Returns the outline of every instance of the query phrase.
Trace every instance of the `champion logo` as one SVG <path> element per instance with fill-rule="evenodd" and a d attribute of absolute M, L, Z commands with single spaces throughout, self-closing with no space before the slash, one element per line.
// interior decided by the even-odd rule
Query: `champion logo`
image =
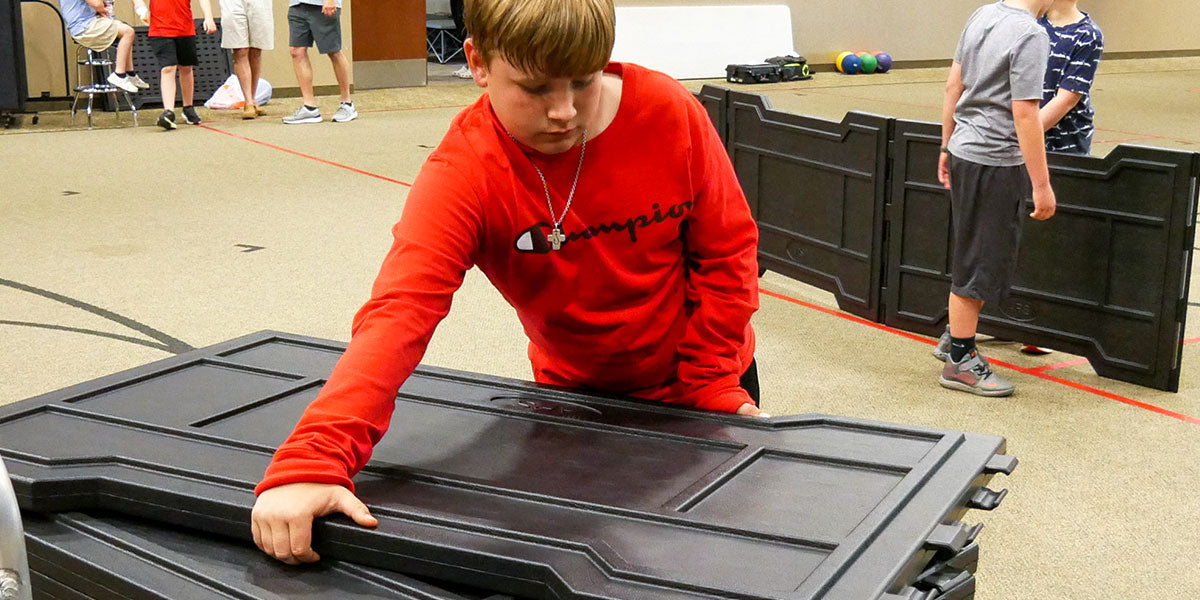
<path fill-rule="evenodd" d="M 639 228 L 664 222 L 670 219 L 682 219 L 693 205 L 690 201 L 674 205 L 663 211 L 657 203 L 652 205 L 654 213 L 632 217 L 623 222 L 610 222 L 588 227 L 578 231 L 566 232 L 563 246 L 578 240 L 587 240 L 599 235 L 622 231 L 628 234 L 631 242 L 637 243 Z M 514 247 L 518 252 L 544 254 L 551 251 L 551 246 L 547 236 L 554 229 L 550 223 L 540 222 L 520 232 L 514 243 Z"/>

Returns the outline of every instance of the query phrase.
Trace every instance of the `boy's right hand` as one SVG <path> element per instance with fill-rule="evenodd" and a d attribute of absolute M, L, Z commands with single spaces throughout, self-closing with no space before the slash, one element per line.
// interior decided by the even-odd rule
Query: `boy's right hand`
<path fill-rule="evenodd" d="M 1033 191 L 1034 210 L 1029 216 L 1037 220 L 1046 220 L 1052 217 L 1056 211 L 1056 198 L 1053 190 L 1049 184 L 1035 187 Z"/>
<path fill-rule="evenodd" d="M 369 512 L 368 508 L 351 492 L 341 485 L 317 483 L 292 483 L 268 489 L 259 495 L 252 511 L 252 532 L 254 541 L 260 550 L 288 564 L 293 565 L 318 561 L 320 557 L 311 547 L 313 518 L 338 512 L 344 513 L 360 525 L 372 528 L 379 523 Z"/>

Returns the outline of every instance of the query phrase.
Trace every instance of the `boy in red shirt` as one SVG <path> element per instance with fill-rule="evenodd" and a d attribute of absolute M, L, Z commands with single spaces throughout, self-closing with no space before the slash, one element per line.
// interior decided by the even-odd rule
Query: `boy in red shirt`
<path fill-rule="evenodd" d="M 193 104 L 194 76 L 193 67 L 198 65 L 195 36 L 196 30 L 191 8 L 191 0 L 151 0 L 148 37 L 161 67 L 160 78 L 161 94 L 164 110 L 157 121 L 158 125 L 168 131 L 176 128 L 176 118 L 174 110 L 176 72 L 178 71 L 181 91 L 182 112 L 187 123 L 197 125 L 202 121 L 196 113 Z M 212 16 L 210 0 L 200 0 L 204 21 L 203 25 L 206 35 L 218 31 Z"/>
<path fill-rule="evenodd" d="M 376 523 L 353 493 L 351 477 L 363 467 L 389 424 L 398 387 L 417 365 L 438 322 L 449 312 L 452 296 L 469 268 L 477 265 L 516 310 L 530 341 L 529 354 L 537 381 L 752 416 L 759 413 L 751 315 L 757 308 L 757 229 L 724 148 L 702 105 L 670 77 L 632 64 L 608 63 L 615 37 L 613 0 L 476 0 L 466 4 L 466 25 L 472 36 L 463 44 L 474 79 L 487 93 L 457 116 L 414 182 L 371 297 L 355 318 L 350 345 L 319 395 L 277 452 L 260 485 L 252 519 L 253 538 L 263 551 L 291 564 L 318 560 L 310 546 L 312 518 L 341 511 L 367 527 Z"/>

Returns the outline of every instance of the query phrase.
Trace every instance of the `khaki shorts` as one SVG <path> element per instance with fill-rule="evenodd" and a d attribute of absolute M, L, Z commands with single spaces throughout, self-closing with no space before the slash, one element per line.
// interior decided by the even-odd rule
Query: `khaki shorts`
<path fill-rule="evenodd" d="M 221 47 L 226 49 L 247 48 L 257 48 L 270 51 L 274 46 L 274 30 L 272 6 L 271 0 L 220 0 L 221 20 Z"/>
<path fill-rule="evenodd" d="M 80 45 L 92 50 L 101 51 L 110 47 L 118 37 L 122 22 L 112 18 L 102 17 L 95 17 L 88 25 L 84 32 L 74 38 Z"/>

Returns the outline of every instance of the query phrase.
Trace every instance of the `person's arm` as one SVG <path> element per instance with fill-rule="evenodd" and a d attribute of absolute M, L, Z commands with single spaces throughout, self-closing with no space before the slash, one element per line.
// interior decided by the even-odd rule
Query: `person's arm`
<path fill-rule="evenodd" d="M 149 23 L 149 12 L 147 4 L 142 0 L 133 0 L 133 3 L 135 12 L 143 24 L 148 25 Z"/>
<path fill-rule="evenodd" d="M 681 359 L 678 369 L 678 378 L 686 388 L 684 404 L 706 409 L 753 415 L 758 414 L 747 392 L 739 386 L 742 369 L 740 352 L 746 342 L 750 316 L 758 309 L 757 227 L 727 154 L 703 107 L 693 98 L 689 98 L 687 113 L 691 155 L 691 178 L 695 192 L 692 208 L 687 218 L 686 240 L 688 269 L 686 296 L 695 303 L 684 335 L 676 349 Z"/>
<path fill-rule="evenodd" d="M 354 497 L 351 477 L 364 467 L 390 424 L 397 390 L 419 362 L 436 327 L 450 310 L 452 296 L 474 262 L 483 228 L 482 206 L 461 172 L 443 161 L 432 159 L 426 163 L 408 195 L 402 217 L 393 230 L 395 239 L 372 289 L 372 296 L 354 317 L 351 342 L 315 400 L 306 409 L 290 436 L 278 449 L 255 493 L 259 494 L 252 516 L 252 532 L 260 549 L 287 563 L 310 562 L 319 558 L 310 546 L 312 518 L 342 511 L 364 525 L 374 524 L 365 507 Z"/>
<path fill-rule="evenodd" d="M 203 26 L 206 34 L 214 34 L 217 30 L 212 13 L 211 3 L 210 0 L 200 0 L 200 4 L 203 17 Z"/>
<path fill-rule="evenodd" d="M 1043 131 L 1047 131 L 1054 127 L 1068 112 L 1075 107 L 1082 98 L 1082 94 L 1063 88 L 1059 88 L 1054 98 L 1039 110 L 1039 118 L 1041 125 Z"/>
<path fill-rule="evenodd" d="M 965 90 L 965 86 L 962 79 L 962 64 L 956 61 L 951 66 L 945 89 L 942 113 L 942 148 L 946 148 L 956 127 L 954 116 L 957 104 Z M 942 151 L 939 156 L 938 169 L 938 180 L 946 189 L 950 189 L 949 157 L 948 152 Z"/>
<path fill-rule="evenodd" d="M 1039 114 L 1039 100 L 1014 100 L 1012 107 L 1014 122 L 1020 147 L 1033 187 L 1034 212 L 1029 215 L 1038 220 L 1050 219 L 1056 209 L 1056 199 L 1050 183 L 1044 140 L 1044 135 Z"/>
<path fill-rule="evenodd" d="M 95 10 L 98 16 L 113 16 L 108 14 L 106 3 L 102 0 L 85 0 L 88 5 Z"/>

